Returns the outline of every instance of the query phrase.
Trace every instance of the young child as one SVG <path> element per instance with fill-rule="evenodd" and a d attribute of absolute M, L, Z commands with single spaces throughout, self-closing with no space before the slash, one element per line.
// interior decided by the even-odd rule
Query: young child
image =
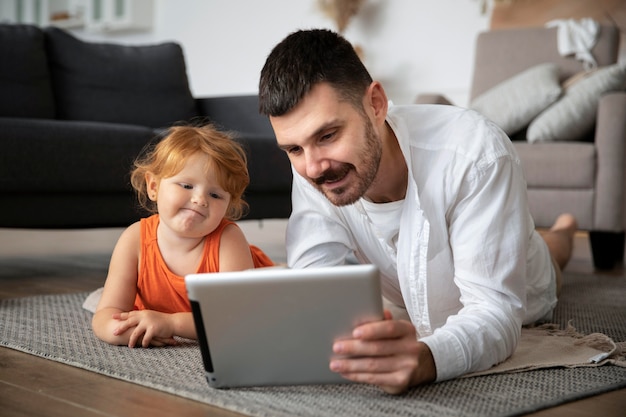
<path fill-rule="evenodd" d="M 233 221 L 240 218 L 247 206 L 241 197 L 249 182 L 246 157 L 242 148 L 228 134 L 216 130 L 211 126 L 198 127 L 181 126 L 171 128 L 167 136 L 151 150 L 137 160 L 130 180 L 138 195 L 140 204 L 154 214 L 133 224 L 122 233 L 113 251 L 107 278 L 92 323 L 94 333 L 102 340 L 112 344 L 144 347 L 172 345 L 176 344 L 174 336 L 192 339 L 197 337 L 185 286 L 184 276 L 191 273 L 243 270 L 249 268 L 273 265 L 272 261 L 259 249 L 249 244 L 240 228 Z"/>

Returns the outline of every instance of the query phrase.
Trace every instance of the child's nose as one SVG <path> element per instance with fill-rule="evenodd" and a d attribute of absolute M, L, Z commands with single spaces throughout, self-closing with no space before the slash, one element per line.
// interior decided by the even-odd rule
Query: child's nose
<path fill-rule="evenodd" d="M 194 194 L 192 201 L 194 203 L 199 205 L 203 207 L 207 207 L 208 206 L 207 199 L 205 195 L 201 193 L 196 193 L 198 194 Z"/>

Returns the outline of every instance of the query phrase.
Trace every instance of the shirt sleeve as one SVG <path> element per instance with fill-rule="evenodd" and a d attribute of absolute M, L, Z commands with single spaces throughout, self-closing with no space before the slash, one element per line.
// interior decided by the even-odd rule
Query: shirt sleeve
<path fill-rule="evenodd" d="M 519 339 L 526 306 L 526 270 L 527 248 L 530 234 L 525 182 L 521 168 L 514 152 L 504 151 L 500 154 L 491 154 L 479 161 L 472 163 L 461 182 L 456 197 L 448 210 L 449 240 L 453 255 L 454 269 L 454 281 L 460 292 L 461 310 L 449 318 L 443 326 L 421 340 L 429 346 L 435 359 L 438 381 L 449 379 L 470 372 L 487 369 L 509 357 L 515 349 Z"/>
<path fill-rule="evenodd" d="M 345 263 L 348 255 L 353 252 L 354 246 L 352 242 L 351 235 L 341 220 L 341 214 L 339 209 L 331 205 L 323 195 L 292 169 L 293 173 L 292 200 L 292 212 L 288 221 L 286 236 L 287 258 L 288 267 L 299 268 L 341 265 Z"/>

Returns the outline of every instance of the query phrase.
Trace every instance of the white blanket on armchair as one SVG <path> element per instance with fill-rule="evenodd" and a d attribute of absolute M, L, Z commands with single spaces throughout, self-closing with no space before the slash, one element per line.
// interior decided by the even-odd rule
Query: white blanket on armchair
<path fill-rule="evenodd" d="M 591 52 L 597 40 L 600 27 L 599 23 L 590 18 L 584 18 L 579 20 L 569 19 L 557 19 L 546 23 L 546 27 L 557 27 L 557 41 L 559 53 L 563 56 L 575 55 L 576 59 L 582 60 L 586 70 L 596 68 L 597 64 Z"/>

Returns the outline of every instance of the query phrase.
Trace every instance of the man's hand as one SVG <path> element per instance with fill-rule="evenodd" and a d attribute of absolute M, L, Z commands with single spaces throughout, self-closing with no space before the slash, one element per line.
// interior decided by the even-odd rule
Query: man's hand
<path fill-rule="evenodd" d="M 354 329 L 352 338 L 335 342 L 333 346 L 334 353 L 342 357 L 331 360 L 329 369 L 352 381 L 373 384 L 391 394 L 399 394 L 405 392 L 410 387 L 434 381 L 436 377 L 436 371 L 434 359 L 427 345 L 417 340 L 415 327 L 408 321 L 402 320 L 393 320 L 390 312 L 385 309 L 385 320 L 367 323 Z"/>
<path fill-rule="evenodd" d="M 113 332 L 117 336 L 131 330 L 128 346 L 130 347 L 141 346 L 145 348 L 152 346 L 160 347 L 168 345 L 176 345 L 177 343 L 173 336 L 173 327 L 170 321 L 170 315 L 150 310 L 141 310 L 113 314 L 112 318 L 119 321 L 119 324 Z"/>

